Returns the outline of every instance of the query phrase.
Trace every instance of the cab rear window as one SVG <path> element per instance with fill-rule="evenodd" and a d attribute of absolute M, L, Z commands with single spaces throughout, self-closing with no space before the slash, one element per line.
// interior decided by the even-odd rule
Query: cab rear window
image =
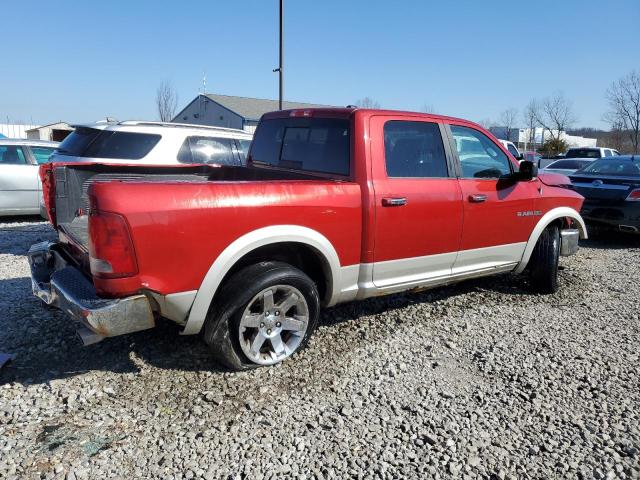
<path fill-rule="evenodd" d="M 263 165 L 305 171 L 346 176 L 350 175 L 350 128 L 348 119 L 320 118 L 276 118 L 262 121 L 256 131 L 251 147 L 249 158 L 254 165 Z"/>

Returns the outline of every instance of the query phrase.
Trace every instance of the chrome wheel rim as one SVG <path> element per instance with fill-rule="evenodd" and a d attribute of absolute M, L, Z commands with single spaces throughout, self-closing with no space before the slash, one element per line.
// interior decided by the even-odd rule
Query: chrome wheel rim
<path fill-rule="evenodd" d="M 305 298 L 299 290 L 289 285 L 276 285 L 264 289 L 252 298 L 243 312 L 239 327 L 239 337 L 241 349 L 248 359 L 256 364 L 271 365 L 279 362 L 287 358 L 295 352 L 300 345 L 307 330 L 309 318 L 309 309 Z"/>

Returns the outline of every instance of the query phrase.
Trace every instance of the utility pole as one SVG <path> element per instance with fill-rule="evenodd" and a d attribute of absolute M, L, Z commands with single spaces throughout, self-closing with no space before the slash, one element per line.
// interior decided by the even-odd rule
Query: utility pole
<path fill-rule="evenodd" d="M 283 6 L 284 0 L 279 0 L 279 8 L 280 6 L 279 15 L 279 67 L 273 71 L 277 71 L 279 74 L 279 110 L 283 110 L 283 65 L 284 61 L 283 40 Z"/>

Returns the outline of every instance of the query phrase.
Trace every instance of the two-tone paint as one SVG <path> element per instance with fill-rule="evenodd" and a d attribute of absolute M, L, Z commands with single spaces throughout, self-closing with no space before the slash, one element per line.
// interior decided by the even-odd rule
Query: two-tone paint
<path fill-rule="evenodd" d="M 460 125 L 484 132 L 509 157 L 514 174 L 519 164 L 490 133 L 471 122 L 442 116 L 395 111 L 348 109 L 308 110 L 308 115 L 350 118 L 351 124 L 351 173 L 345 177 L 324 176 L 315 179 L 254 181 L 213 180 L 201 183 L 128 181 L 95 183 L 88 189 L 97 209 L 122 214 L 128 223 L 136 254 L 138 273 L 130 277 L 114 279 L 94 278 L 93 283 L 102 297 L 119 298 L 141 293 L 149 295 L 162 314 L 184 325 L 183 334 L 197 334 L 201 329 L 213 300 L 227 274 L 243 259 L 262 248 L 297 245 L 314 253 L 322 267 L 324 306 L 386 293 L 444 284 L 462 279 L 502 272 L 523 270 L 542 231 L 553 221 L 565 228 L 577 228 L 584 239 L 587 231 L 579 214 L 583 197 L 562 186 L 566 177 L 552 176 L 525 181 L 461 178 L 459 161 L 448 126 Z M 438 123 L 449 163 L 449 178 L 390 178 L 385 170 L 383 125 L 391 119 Z M 286 111 L 267 114 L 266 118 L 292 115 Z M 45 173 L 45 184 L 52 186 Z"/>

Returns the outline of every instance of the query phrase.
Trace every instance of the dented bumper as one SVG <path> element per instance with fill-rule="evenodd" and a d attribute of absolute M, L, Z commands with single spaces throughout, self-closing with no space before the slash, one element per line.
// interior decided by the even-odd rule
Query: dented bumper
<path fill-rule="evenodd" d="M 106 337 L 121 335 L 155 327 L 154 315 L 148 298 L 144 295 L 140 294 L 118 299 L 104 299 L 97 296 L 94 286 L 77 268 L 67 262 L 62 254 L 56 250 L 55 243 L 43 242 L 31 246 L 28 255 L 31 272 L 33 293 L 47 304 L 60 309 L 82 324 L 85 328 L 79 332 L 84 344 L 92 344 Z"/>

